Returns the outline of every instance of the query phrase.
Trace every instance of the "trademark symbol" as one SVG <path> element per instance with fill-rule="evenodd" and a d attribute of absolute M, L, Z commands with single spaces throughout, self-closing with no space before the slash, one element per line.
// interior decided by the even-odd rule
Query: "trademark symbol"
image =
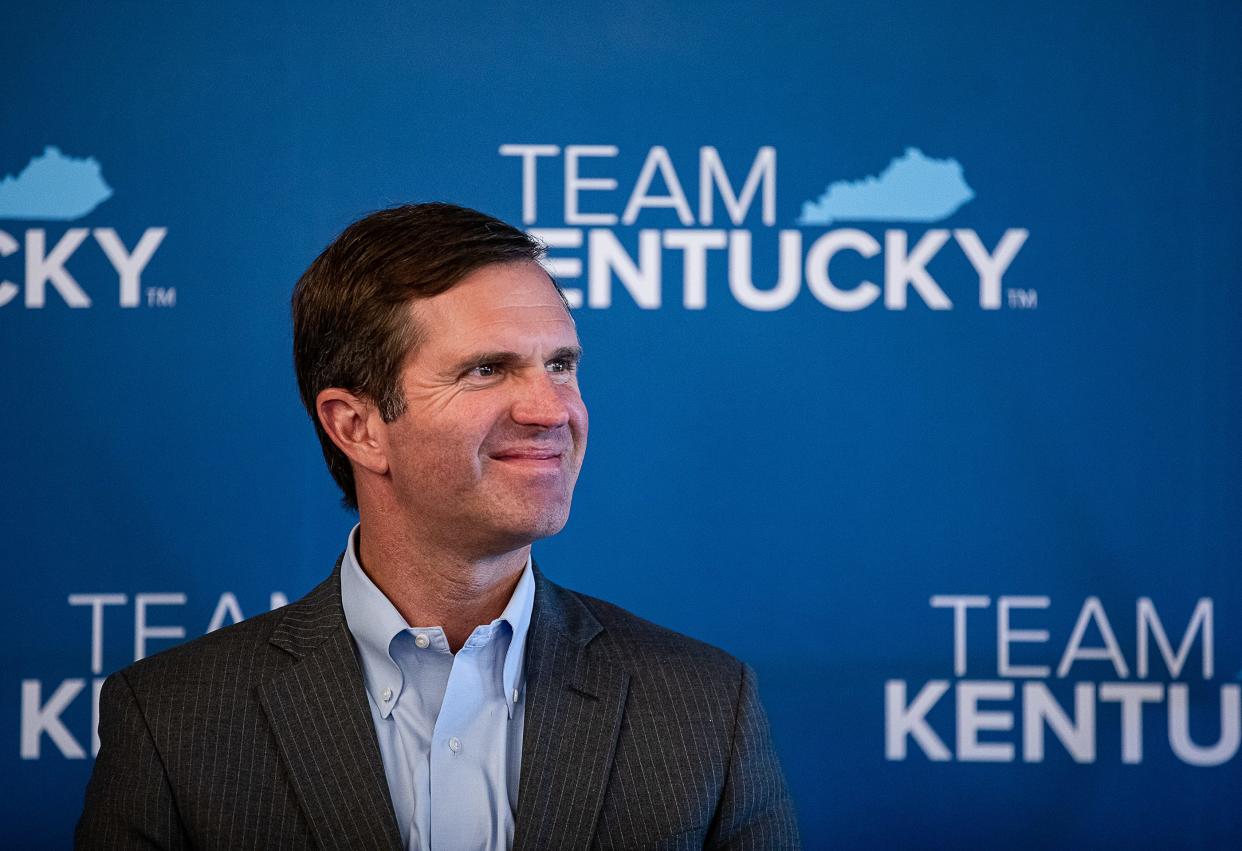
<path fill-rule="evenodd" d="M 1038 305 L 1037 291 L 1033 289 L 1009 288 L 1007 292 L 1008 304 L 1010 308 L 1024 310 L 1035 309 Z"/>
<path fill-rule="evenodd" d="M 147 303 L 148 307 L 169 308 L 176 306 L 176 288 L 148 287 L 146 291 Z M 1012 290 L 1011 293 L 1011 303 L 1012 301 Z"/>

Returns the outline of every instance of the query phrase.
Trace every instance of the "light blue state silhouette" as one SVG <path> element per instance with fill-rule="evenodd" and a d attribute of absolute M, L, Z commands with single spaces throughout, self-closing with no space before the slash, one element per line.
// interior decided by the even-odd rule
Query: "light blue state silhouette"
<path fill-rule="evenodd" d="M 799 225 L 827 225 L 837 221 L 882 221 L 930 223 L 946 218 L 975 197 L 973 190 L 965 183 L 962 165 L 953 159 L 933 159 L 926 156 L 918 149 L 911 147 L 900 157 L 896 158 L 877 176 L 868 176 L 860 180 L 833 182 L 816 200 L 803 202 Z"/>
<path fill-rule="evenodd" d="M 7 175 L 0 182 L 0 218 L 26 220 L 45 220 L 68 221 L 85 216 L 114 194 L 103 178 L 100 165 L 93 157 L 80 158 L 66 157 L 57 147 L 47 146 L 41 156 L 35 156 L 17 176 Z"/>

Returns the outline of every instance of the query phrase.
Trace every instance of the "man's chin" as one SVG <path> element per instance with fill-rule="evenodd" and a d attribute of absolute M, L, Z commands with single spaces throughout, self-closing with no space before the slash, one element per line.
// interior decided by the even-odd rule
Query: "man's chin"
<path fill-rule="evenodd" d="M 555 535 L 561 531 L 567 523 L 569 514 L 568 505 L 563 508 L 521 518 L 513 518 L 513 522 L 505 524 L 505 528 L 500 537 L 508 543 L 507 549 L 512 550 Z"/>

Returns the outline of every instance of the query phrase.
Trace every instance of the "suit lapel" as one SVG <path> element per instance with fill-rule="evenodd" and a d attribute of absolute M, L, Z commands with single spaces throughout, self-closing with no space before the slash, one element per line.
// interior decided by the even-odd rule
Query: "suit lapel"
<path fill-rule="evenodd" d="M 597 647 L 588 646 L 603 628 L 579 598 L 545 579 L 536 568 L 536 600 L 526 651 L 526 708 L 514 850 L 558 848 L 575 849 L 589 847 L 598 820 L 620 730 L 630 675 Z"/>
<path fill-rule="evenodd" d="M 323 848 L 402 848 L 357 658 L 341 607 L 339 570 L 304 599 L 291 606 L 269 640 L 298 659 L 294 664 L 260 688 L 260 700 L 267 714 L 296 793 L 317 845 Z"/>

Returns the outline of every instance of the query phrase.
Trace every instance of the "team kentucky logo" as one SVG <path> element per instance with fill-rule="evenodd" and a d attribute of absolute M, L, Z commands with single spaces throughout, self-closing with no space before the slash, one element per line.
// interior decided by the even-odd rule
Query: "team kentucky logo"
<path fill-rule="evenodd" d="M 874 175 L 832 182 L 820 196 L 804 202 L 792 227 L 777 227 L 777 150 L 760 146 L 744 175 L 712 145 L 698 148 L 697 188 L 664 146 L 651 146 L 625 194 L 618 145 L 503 144 L 498 154 L 519 161 L 522 223 L 549 247 L 546 266 L 563 285 L 572 307 L 611 308 L 616 282 L 639 309 L 664 308 L 679 281 L 681 307 L 699 311 L 724 293 L 711 283 L 724 271 L 730 297 L 743 308 L 770 312 L 790 307 L 805 289 L 822 306 L 838 311 L 858 311 L 878 304 L 889 310 L 904 310 L 916 300 L 932 310 L 951 310 L 958 303 L 977 303 L 982 310 L 1037 307 L 1036 290 L 1004 286 L 1003 280 L 1030 234 L 1026 228 L 1008 227 L 982 235 L 971 227 L 931 228 L 918 232 L 899 225 L 925 225 L 944 221 L 976 197 L 959 161 L 929 157 L 912 146 Z M 930 264 L 952 242 L 958 247 L 957 272 L 949 271 L 950 287 L 941 286 Z"/>
<path fill-rule="evenodd" d="M 122 308 L 134 308 L 144 303 L 141 276 L 168 232 L 164 227 L 146 227 L 131 250 L 113 227 L 73 227 L 53 233 L 43 226 L 27 228 L 21 235 L 0 228 L 0 259 L 24 253 L 24 280 L 19 284 L 4 278 L 5 271 L 0 265 L 0 308 L 23 296 L 24 307 L 38 309 L 47 306 L 49 288 L 70 308 L 90 308 L 94 299 L 70 270 L 69 260 L 90 236 L 115 270 L 117 302 Z M 104 177 L 100 163 L 93 157 L 79 158 L 65 155 L 58 147 L 47 146 L 41 155 L 33 157 L 20 172 L 0 178 L 0 218 L 28 222 L 69 222 L 88 216 L 114 194 Z M 145 304 L 167 308 L 175 303 L 175 288 L 149 287 L 145 291 Z"/>

